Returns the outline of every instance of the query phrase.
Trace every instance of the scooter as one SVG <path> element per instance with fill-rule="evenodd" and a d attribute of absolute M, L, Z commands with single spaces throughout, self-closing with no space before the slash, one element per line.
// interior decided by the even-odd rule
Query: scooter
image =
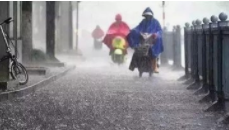
<path fill-rule="evenodd" d="M 117 36 L 116 38 L 115 36 L 114 42 L 113 40 L 112 46 L 114 49 L 112 52 L 111 56 L 114 63 L 120 64 L 119 65 L 124 63 L 125 59 L 124 48 L 125 50 L 125 45 L 124 40 L 125 42 L 124 38 Z"/>
<path fill-rule="evenodd" d="M 115 49 L 114 50 L 112 55 L 111 55 L 113 62 L 118 64 L 119 65 L 123 64 L 124 62 L 124 54 L 122 49 L 117 48 Z"/>
<path fill-rule="evenodd" d="M 97 50 L 101 50 L 103 45 L 102 40 L 100 39 L 94 39 L 94 49 Z"/>
<path fill-rule="evenodd" d="M 139 46 L 135 48 L 135 52 L 139 74 L 139 77 L 142 77 L 143 73 L 145 72 L 149 73 L 149 77 L 151 77 L 153 73 L 152 61 L 151 54 L 151 49 L 155 40 L 153 39 L 152 34 L 145 33 L 141 33 L 141 40 Z"/>

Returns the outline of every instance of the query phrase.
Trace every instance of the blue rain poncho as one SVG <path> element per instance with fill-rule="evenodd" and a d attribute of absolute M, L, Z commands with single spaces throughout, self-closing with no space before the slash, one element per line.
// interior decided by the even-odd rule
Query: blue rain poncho
<path fill-rule="evenodd" d="M 139 25 L 130 31 L 130 32 L 127 38 L 130 47 L 133 48 L 137 47 L 140 42 L 140 33 L 149 33 L 154 34 L 154 32 L 157 36 L 156 42 L 154 44 L 151 49 L 152 55 L 154 57 L 158 57 L 160 53 L 162 53 L 164 49 L 163 47 L 162 36 L 162 30 L 160 24 L 157 19 L 153 18 L 150 20 L 143 19 Z M 143 16 L 145 14 L 153 14 L 152 10 L 149 8 L 148 8 L 143 12 Z"/>

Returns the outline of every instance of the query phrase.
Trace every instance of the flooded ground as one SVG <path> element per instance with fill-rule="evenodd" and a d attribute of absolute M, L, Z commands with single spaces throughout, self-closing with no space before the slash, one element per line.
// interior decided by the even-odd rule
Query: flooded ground
<path fill-rule="evenodd" d="M 107 55 L 108 52 L 105 48 L 104 51 L 89 53 L 84 53 L 84 58 L 80 60 L 73 56 L 60 55 L 58 58 L 69 62 L 76 65 L 76 69 L 67 75 L 27 96 L 10 101 L 0 102 L 0 127 L 3 129 L 18 129 L 51 130 L 55 129 L 64 130 L 226 130 L 228 127 L 217 124 L 217 119 L 220 118 L 220 114 L 206 113 L 202 111 L 209 105 L 197 103 L 200 97 L 193 96 L 193 92 L 186 90 L 186 87 L 176 80 L 183 75 L 183 72 L 175 72 L 168 68 L 160 68 L 160 74 L 154 74 L 152 78 L 148 78 L 148 74 L 139 79 L 137 71 L 133 72 L 128 70 L 128 62 L 130 61 L 131 53 L 128 61 L 125 65 L 120 66 L 113 64 Z M 94 57 L 90 55 L 94 53 Z"/>

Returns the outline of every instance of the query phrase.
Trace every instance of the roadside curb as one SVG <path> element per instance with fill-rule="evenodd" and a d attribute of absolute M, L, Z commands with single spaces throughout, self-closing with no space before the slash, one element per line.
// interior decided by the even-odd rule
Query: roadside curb
<path fill-rule="evenodd" d="M 0 101 L 2 101 L 11 100 L 11 99 L 24 96 L 36 91 L 37 88 L 40 88 L 45 86 L 59 78 L 64 76 L 65 75 L 70 71 L 75 69 L 75 66 L 71 66 L 69 67 L 65 70 L 55 75 L 49 77 L 32 85 L 28 86 L 24 88 L 20 88 L 22 89 L 6 92 L 4 92 L 0 94 Z"/>

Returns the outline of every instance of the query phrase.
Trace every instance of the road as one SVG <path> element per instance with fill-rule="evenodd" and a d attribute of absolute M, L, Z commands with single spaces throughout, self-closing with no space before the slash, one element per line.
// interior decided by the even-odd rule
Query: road
<path fill-rule="evenodd" d="M 202 112 L 209 104 L 199 104 L 197 101 L 201 98 L 193 95 L 193 91 L 186 90 L 186 87 L 176 80 L 182 75 L 182 73 L 174 72 L 167 68 L 161 68 L 159 73 L 150 78 L 146 75 L 142 78 L 138 78 L 138 72 L 132 72 L 127 69 L 128 65 L 118 66 L 114 65 L 105 58 L 99 58 L 85 59 L 85 61 L 79 61 L 76 65 L 76 69 L 65 76 L 27 96 L 10 101 L 0 102 L 0 126 L 1 130 L 15 129 L 19 130 L 23 130 L 27 129 L 32 130 L 115 130 L 225 130 L 229 127 L 217 124 L 217 119 L 221 116 L 218 114 Z"/>

